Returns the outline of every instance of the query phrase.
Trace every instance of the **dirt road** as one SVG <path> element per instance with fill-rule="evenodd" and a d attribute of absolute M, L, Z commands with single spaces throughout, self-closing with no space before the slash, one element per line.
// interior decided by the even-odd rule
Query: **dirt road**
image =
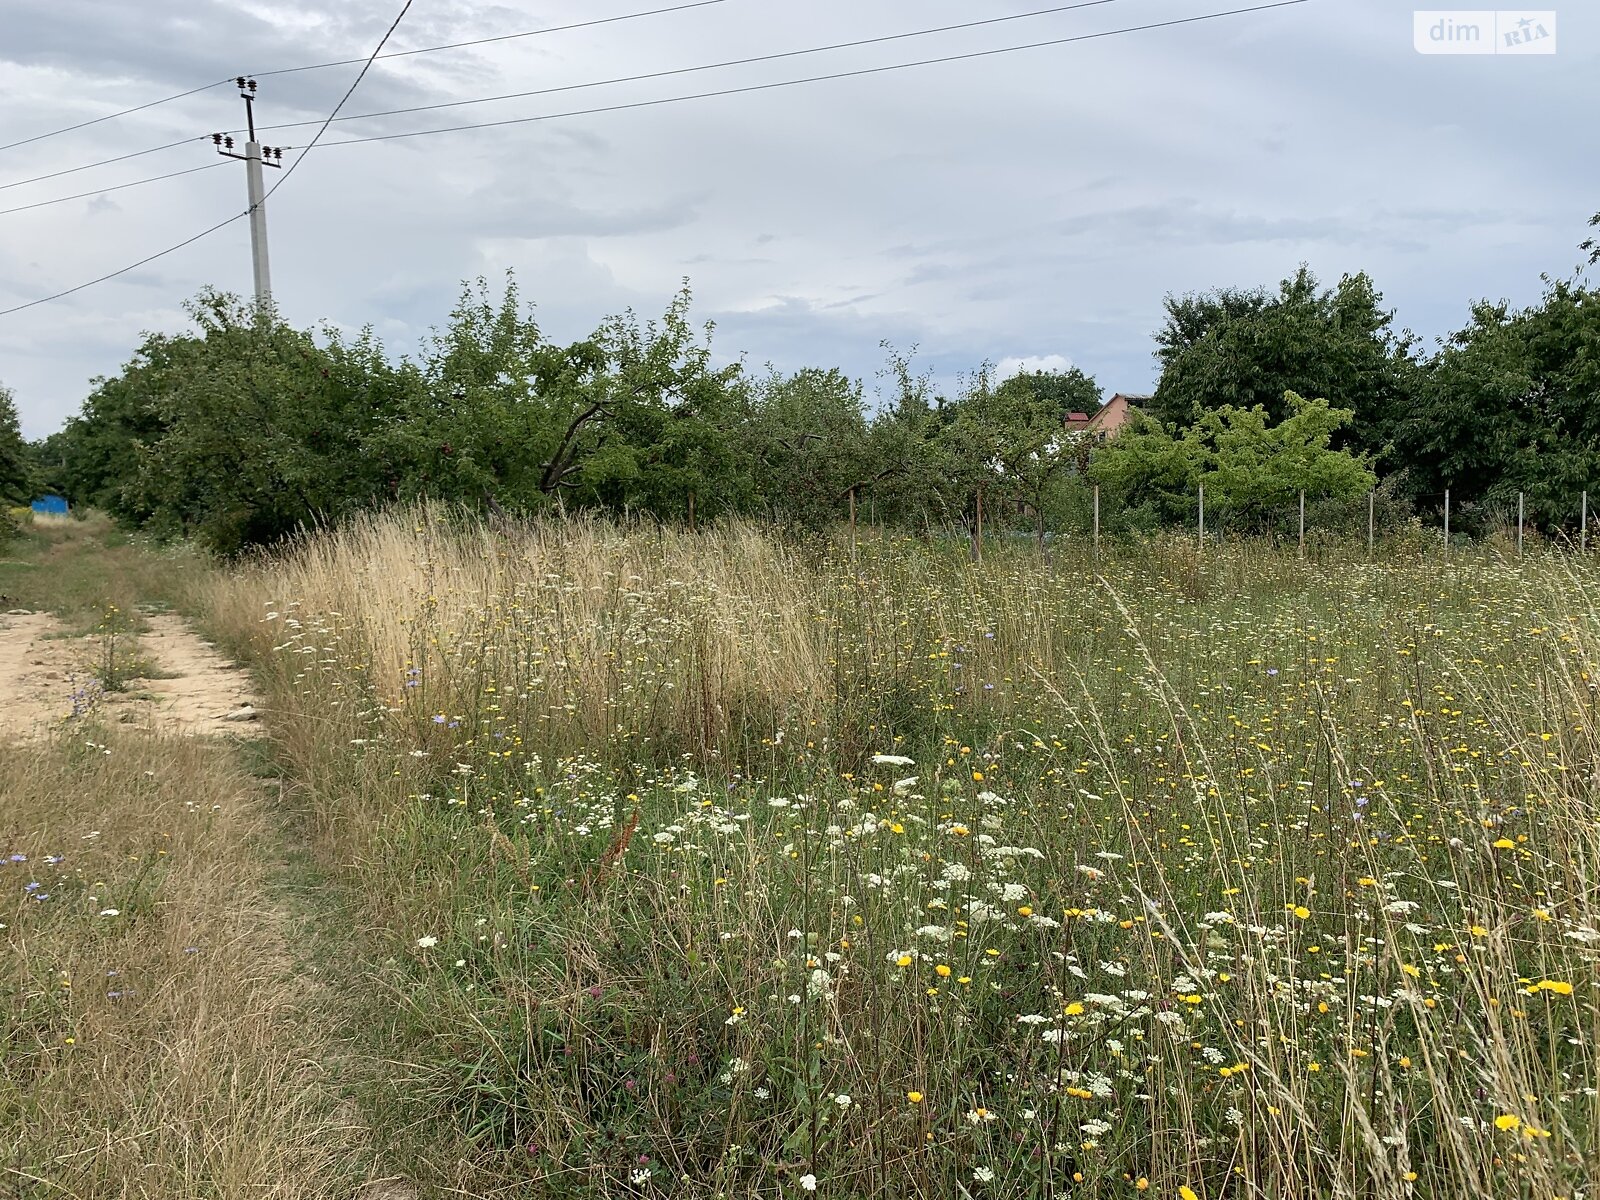
<path fill-rule="evenodd" d="M 250 734 L 255 722 L 245 714 L 252 700 L 249 676 L 194 633 L 180 617 L 158 612 L 145 618 L 148 629 L 135 640 L 127 636 L 117 652 L 124 661 L 145 664 L 147 677 L 127 679 L 120 691 L 105 692 L 97 683 L 105 648 L 98 639 L 70 636 L 63 624 L 50 614 L 15 611 L 0 615 L 0 741 L 26 741 L 42 735 L 55 725 L 92 710 L 106 719 L 151 730 L 203 735 Z"/>

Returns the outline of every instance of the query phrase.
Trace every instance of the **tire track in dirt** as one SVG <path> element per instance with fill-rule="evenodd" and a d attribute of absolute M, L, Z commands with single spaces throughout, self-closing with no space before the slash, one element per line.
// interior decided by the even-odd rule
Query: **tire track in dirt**
<path fill-rule="evenodd" d="M 146 618 L 149 629 L 140 639 L 140 651 L 164 677 L 138 681 L 139 689 L 156 696 L 153 710 L 155 723 L 187 734 L 220 735 L 249 733 L 255 720 L 251 682 L 246 672 L 193 632 L 182 618 L 172 614 L 153 614 Z"/>

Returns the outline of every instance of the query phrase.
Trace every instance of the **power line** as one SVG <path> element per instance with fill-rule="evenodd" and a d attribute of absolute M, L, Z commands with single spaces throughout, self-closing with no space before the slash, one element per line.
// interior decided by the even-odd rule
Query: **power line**
<path fill-rule="evenodd" d="M 1074 3 L 1020 13 L 815 47 L 636 75 L 508 94 L 363 114 L 338 117 L 338 121 L 372 119 L 568 92 L 606 86 L 666 78 L 737 66 L 777 61 L 829 52 L 983 27 L 1123 2 L 1123 0 L 1080 0 Z M 187 144 L 195 139 L 186 140 L 68 170 L 0 186 L 1 190 L 123 160 L 143 154 Z M 40 207 L 119 189 L 107 188 L 11 209 L 0 210 L 0 215 Z M 259 127 L 259 132 L 304 128 L 320 123 L 314 120 Z M 480 44 L 475 42 L 379 56 L 386 58 L 455 48 L 459 45 Z M 169 175 L 153 177 L 149 182 L 187 173 L 175 171 Z M 529 35 L 512 33 L 493 40 L 505 40 Z M 299 70 L 318 69 L 313 68 L 293 68 L 266 74 L 281 74 Z M 699 6 L 709 3 L 721 3 L 725 0 L 700 0 Z M 323 66 L 341 65 L 362 60 L 346 60 L 336 64 L 319 64 Z M 619 17 L 606 19 L 612 22 L 624 19 Z M 138 184 L 125 184 L 118 187 L 136 186 Z M 607 21 L 583 23 L 602 24 Z"/>
<path fill-rule="evenodd" d="M 772 90 L 806 84 L 875 75 L 905 69 L 963 61 L 1180 26 L 1301 5 L 1312 0 L 1274 0 L 1268 3 L 1105 31 L 934 58 L 689 95 L 485 123 L 351 139 L 322 145 L 322 149 L 413 137 L 523 124 L 577 116 L 655 107 L 689 101 Z M 184 241 L 123 268 L 67 290 L 0 311 L 1 317 L 59 299 L 116 277 L 183 248 L 250 214 L 246 209 Z M 306 149 L 311 149 L 348 99 L 348 92 Z M 304 153 L 288 167 L 268 196 L 275 192 L 304 159 Z"/>
<path fill-rule="evenodd" d="M 163 145 L 129 153 L 71 168 L 64 169 L 21 180 L 0 184 L 0 190 L 4 190 L 56 178 L 101 166 L 112 164 L 201 141 L 200 137 L 187 137 Z"/>
<path fill-rule="evenodd" d="M 1123 0 L 1079 0 L 1079 2 L 1026 12 L 797 50 L 550 88 L 339 117 L 340 121 L 364 120 L 547 95 L 705 72 L 712 70 L 802 57 L 828 52 L 964 30 L 1123 2 Z M 722 0 L 699 0 L 693 4 L 541 30 L 383 55 L 379 59 L 414 55 L 585 27 L 727 2 Z M 188 144 L 195 139 L 186 139 L 146 150 L 1 185 L 0 190 L 49 179 Z M 256 77 L 348 65 L 362 60 L 341 61 L 260 73 Z M 311 127 L 318 121 L 304 121 L 261 127 L 261 132 Z"/>
<path fill-rule="evenodd" d="M 803 49 L 570 85 L 340 117 L 339 121 L 373 119 L 547 95 L 694 74 L 719 69 L 802 57 L 823 53 L 977 28 L 1117 3 L 1125 0 L 1079 0 L 1079 2 L 1026 12 Z M 44 180 L 188 144 L 192 138 L 151 149 L 1 185 L 0 190 Z M 695 4 L 535 31 L 545 33 L 579 28 L 718 3 L 727 0 L 699 0 Z M 499 37 L 384 55 L 379 58 L 398 57 L 529 36 L 526 32 Z M 362 60 L 345 60 L 258 74 L 281 74 L 353 63 Z M 262 132 L 304 128 L 319 124 L 315 120 L 260 127 Z"/>
<path fill-rule="evenodd" d="M 1123 0 L 1082 0 L 1076 3 L 1022 13 L 811 48 L 552 88 L 342 117 L 341 121 L 370 119 L 553 94 L 697 73 L 716 69 L 774 61 L 1015 21 L 1119 2 Z M 693 4 L 524 33 L 384 55 L 380 59 L 425 53 L 591 26 L 723 2 L 727 0 L 699 0 Z M 189 138 L 140 151 L 0 185 L 1 191 L 189 144 L 196 139 Z M 354 63 L 362 60 L 346 60 L 259 74 L 282 74 Z M 262 132 L 316 126 L 316 120 L 263 127 Z"/>
<path fill-rule="evenodd" d="M 136 262 L 96 278 L 57 293 L 5 309 L 0 310 L 0 316 L 5 316 L 65 297 L 125 274 L 193 244 L 248 215 L 247 211 L 237 213 L 181 242 L 150 255 Z"/>
<path fill-rule="evenodd" d="M 355 138 L 324 144 L 323 149 L 455 132 L 503 127 L 566 118 L 640 109 L 698 100 L 761 92 L 813 83 L 863 77 L 919 67 L 965 61 L 1122 35 L 1187 25 L 1234 16 L 1302 5 L 1313 0 L 1274 0 L 1274 2 L 1111 30 L 901 63 L 677 96 L 489 122 Z"/>
<path fill-rule="evenodd" d="M 174 245 L 146 257 L 134 263 L 84 283 L 51 295 L 0 310 L 0 316 L 5 316 L 68 296 L 132 271 L 195 243 L 229 225 L 251 215 L 251 209 L 245 209 Z M 327 120 L 307 148 L 316 145 L 320 136 L 349 99 L 388 40 L 408 12 L 414 0 L 405 0 L 404 6 L 358 74 L 356 79 L 332 111 Z M 266 196 L 270 197 L 290 177 L 303 159 L 303 155 L 289 165 Z"/>
<path fill-rule="evenodd" d="M 694 74 L 718 69 L 798 58 L 827 52 L 861 47 L 983 27 L 1123 2 L 1125 0 L 1079 0 L 1074 3 L 1025 12 L 808 48 L 747 57 L 701 65 L 473 99 L 438 103 L 341 117 L 340 121 L 365 120 L 575 91 Z M 262 127 L 262 131 L 288 130 L 316 124 L 313 120 Z"/>
<path fill-rule="evenodd" d="M 207 84 L 166 97 L 48 132 L 32 136 L 0 146 L 0 152 L 81 129 L 201 93 L 230 82 L 231 78 Z"/>
<path fill-rule="evenodd" d="M 394 52 L 379 56 L 380 60 L 405 57 L 501 42 L 554 33 L 583 29 L 658 15 L 670 14 L 724 3 L 728 0 L 694 0 L 694 2 L 557 26 L 493 36 L 437 46 Z M 348 65 L 362 60 L 356 59 L 335 61 L 254 73 L 256 78 Z"/>
<path fill-rule="evenodd" d="M 400 12 L 372 53 L 363 64 L 360 72 L 304 150 L 308 151 L 315 148 L 320 139 L 359 86 L 384 46 L 403 20 L 415 0 L 405 0 Z M 292 175 L 305 158 L 303 151 L 284 171 L 282 175 L 268 192 L 266 198 L 270 198 Z"/>
<path fill-rule="evenodd" d="M 101 195 L 151 183 L 187 175 L 225 165 L 219 161 L 199 166 L 98 189 L 6 209 L 0 209 L 0 216 L 47 207 L 79 199 Z"/>
<path fill-rule="evenodd" d="M 379 55 L 379 59 L 406 57 L 574 30 L 706 7 L 727 2 L 727 0 L 695 0 L 689 3 L 557 26 Z M 0 146 L 0 152 L 71 132 L 192 96 L 233 82 L 233 76 L 162 98 Z M 326 62 L 274 70 L 244 73 L 259 78 L 356 64 L 365 61 L 359 58 Z"/>

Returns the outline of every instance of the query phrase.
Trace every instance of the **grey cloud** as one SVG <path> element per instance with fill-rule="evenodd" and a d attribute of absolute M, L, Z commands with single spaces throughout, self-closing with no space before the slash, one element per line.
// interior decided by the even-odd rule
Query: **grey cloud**
<path fill-rule="evenodd" d="M 688 272 L 702 313 L 719 319 L 718 353 L 783 366 L 838 365 L 872 384 L 883 338 L 915 343 L 940 379 L 1000 357 L 1065 355 L 1112 389 L 1143 390 L 1155 382 L 1150 343 L 1166 292 L 1274 283 L 1305 259 L 1324 279 L 1368 269 L 1403 322 L 1429 338 L 1460 324 L 1475 295 L 1535 299 L 1541 271 L 1567 271 L 1598 200 L 1578 147 L 1600 47 L 1600 9 L 1563 9 L 1561 54 L 1546 60 L 1423 59 L 1411 50 L 1408 18 L 1388 0 L 1344 0 L 1024 54 L 708 101 L 316 152 L 269 206 L 277 297 L 291 321 L 373 325 L 399 351 L 447 316 L 461 278 L 514 267 L 549 336 L 577 338 L 623 306 L 658 313 Z M 0 52 L 11 87 L 2 142 L 233 73 L 365 54 L 395 14 L 393 0 L 354 0 L 332 7 L 280 0 L 12 0 Z M 353 113 L 625 75 L 967 19 L 963 0 L 818 0 L 804 7 L 737 4 L 376 65 L 349 104 Z M 47 433 L 81 400 L 86 378 L 124 362 L 144 328 L 182 328 L 180 302 L 204 284 L 248 288 L 247 235 L 238 226 L 113 282 L 0 321 L 0 378 L 15 389 L 30 434 Z M 243 180 L 225 169 L 0 220 L 0 307 L 90 278 L 185 237 L 241 204 Z M 885 62 L 1129 24 L 1107 9 L 1014 27 L 698 77 L 335 126 L 327 140 L 642 99 Z M 0 182 L 219 127 L 240 115 L 230 89 L 219 90 L 0 155 Z M 533 16 L 519 4 L 432 0 L 414 7 L 393 42 L 400 49 L 584 18 L 587 4 Z M 355 75 L 351 68 L 263 78 L 263 124 L 324 117 Z M 202 146 L 3 194 L 22 203 L 200 162 Z M 1193 14 L 1193 0 L 1140 0 L 1139 22 Z"/>

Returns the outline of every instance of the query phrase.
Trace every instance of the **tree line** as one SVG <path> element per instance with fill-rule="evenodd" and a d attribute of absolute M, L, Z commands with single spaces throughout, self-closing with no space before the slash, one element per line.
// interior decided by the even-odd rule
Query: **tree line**
<path fill-rule="evenodd" d="M 1239 527 L 1268 528 L 1303 490 L 1323 501 L 1351 500 L 1378 486 L 1388 512 L 1431 509 L 1449 486 L 1460 520 L 1526 499 L 1531 521 L 1552 528 L 1572 521 L 1581 491 L 1600 482 L 1600 297 L 1581 274 L 1547 281 L 1541 301 L 1524 309 L 1482 301 L 1431 353 L 1402 328 L 1365 272 L 1326 288 L 1304 267 L 1275 287 L 1169 296 L 1155 342 L 1160 384 L 1132 425 L 1108 443 L 1069 424 L 1070 413 L 1094 413 L 1104 393 L 1083 371 L 1026 372 L 1001 382 L 986 363 L 946 388 L 891 345 L 873 404 L 862 383 L 831 367 L 783 373 L 715 362 L 711 326 L 694 324 L 687 285 L 656 320 L 625 311 L 570 345 L 546 338 L 510 276 L 501 289 L 476 280 L 414 355 L 392 356 L 372 331 L 300 330 L 233 297 L 207 290 L 188 305 L 192 331 L 148 334 L 121 372 L 97 379 L 77 416 L 43 442 L 23 443 L 10 395 L 0 389 L 0 498 L 11 504 L 48 489 L 161 535 L 192 537 L 229 554 L 378 503 L 428 496 L 497 512 L 590 509 L 693 522 L 736 513 L 814 529 L 854 517 L 925 530 L 987 521 L 1032 532 L 1082 527 L 1096 485 L 1110 529 L 1193 520 L 1195 490 L 1204 484 L 1210 507 Z"/>

